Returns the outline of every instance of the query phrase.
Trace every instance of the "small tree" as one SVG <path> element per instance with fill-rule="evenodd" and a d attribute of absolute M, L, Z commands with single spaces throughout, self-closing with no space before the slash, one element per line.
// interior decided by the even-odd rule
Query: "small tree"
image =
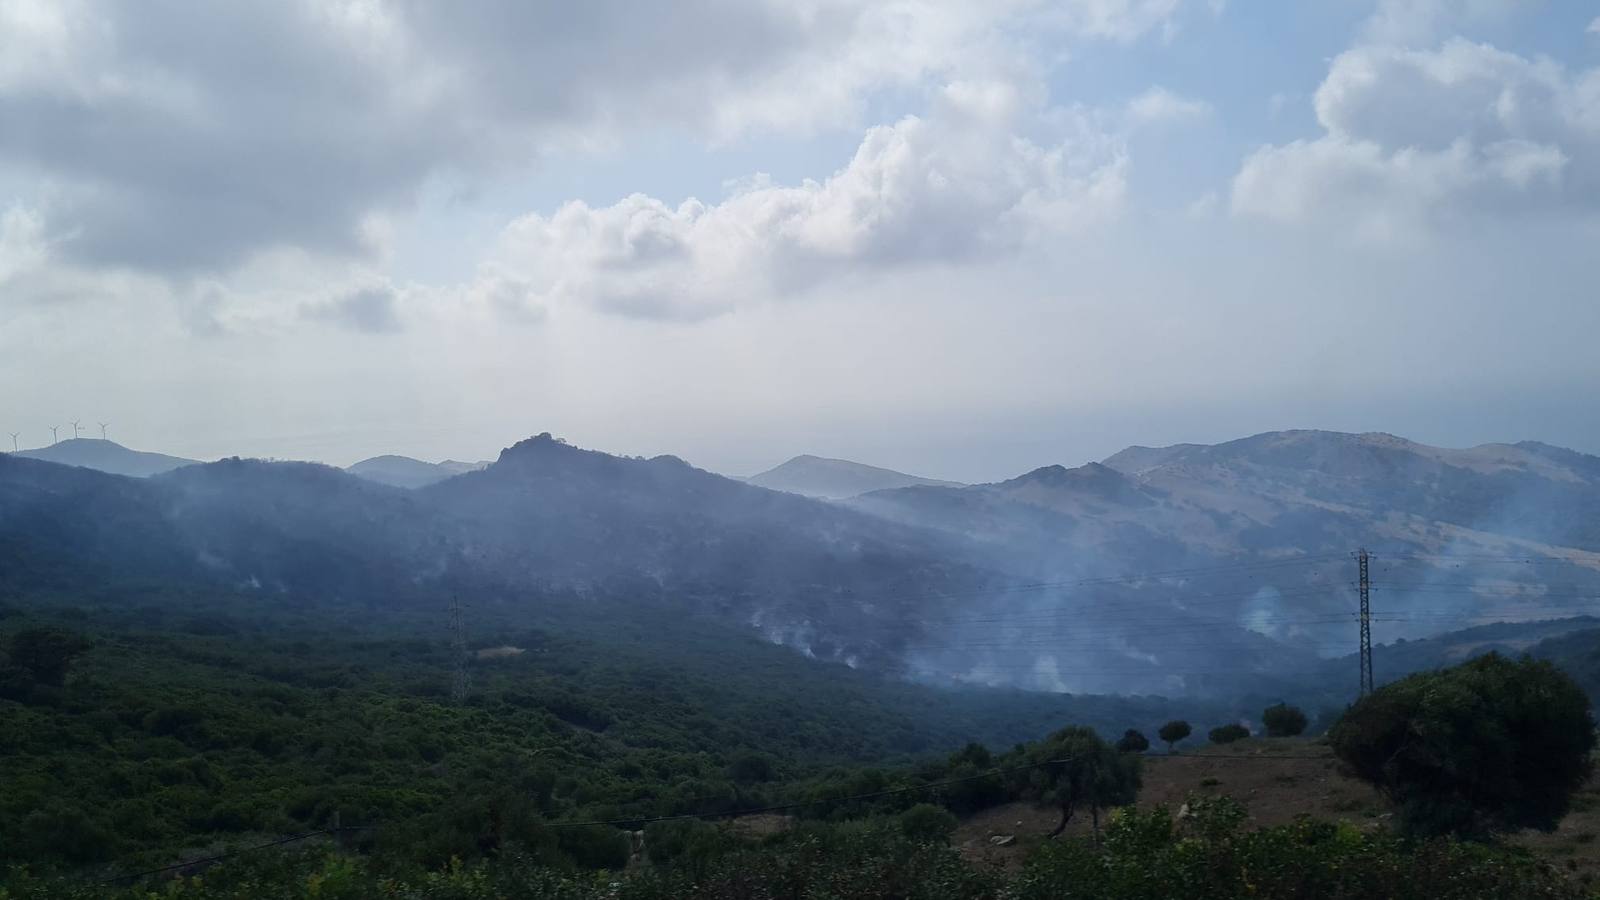
<path fill-rule="evenodd" d="M 1159 738 L 1168 745 L 1168 752 L 1172 754 L 1175 744 L 1182 741 L 1191 735 L 1192 729 L 1188 722 L 1183 720 L 1174 720 L 1168 722 L 1159 729 L 1158 734 Z"/>
<path fill-rule="evenodd" d="M 1235 723 L 1231 723 L 1211 729 L 1208 735 L 1210 742 L 1217 744 L 1229 744 L 1250 737 L 1251 733 L 1245 726 Z"/>
<path fill-rule="evenodd" d="M 1305 713 L 1298 708 L 1281 702 L 1264 710 L 1262 714 L 1262 722 L 1269 737 L 1287 737 L 1296 736 L 1304 732 L 1308 724 L 1308 719 Z"/>
<path fill-rule="evenodd" d="M 1134 802 L 1141 783 L 1141 760 L 1138 756 L 1122 754 L 1087 727 L 1069 726 L 1028 747 L 1025 755 L 1032 767 L 1020 774 L 1019 794 L 1043 806 L 1059 808 L 1061 820 L 1049 836 L 1054 837 L 1062 833 L 1078 808 L 1088 808 L 1097 835 L 1099 831 L 1099 810 Z"/>
<path fill-rule="evenodd" d="M 1381 688 L 1358 701 L 1328 733 L 1334 753 L 1359 776 L 1387 795 L 1399 808 L 1401 826 L 1415 834 L 1456 834 L 1475 838 L 1526 827 L 1552 831 L 1568 810 L 1572 795 L 1588 780 L 1596 737 L 1588 699 L 1577 683 L 1550 663 L 1526 658 L 1516 662 L 1492 653 L 1449 669 L 1416 674 Z"/>
<path fill-rule="evenodd" d="M 1124 753 L 1143 753 L 1149 749 L 1150 743 L 1146 737 L 1139 731 L 1135 729 L 1128 729 L 1115 745 L 1118 751 Z"/>
<path fill-rule="evenodd" d="M 942 806 L 922 802 L 899 814 L 899 825 L 902 832 L 908 837 L 919 842 L 947 843 L 951 835 L 959 824 L 956 816 Z"/>
<path fill-rule="evenodd" d="M 8 654 L 12 665 L 22 670 L 38 683 L 58 687 L 63 685 L 73 660 L 92 645 L 82 635 L 54 629 L 32 628 L 16 632 L 9 641 Z"/>

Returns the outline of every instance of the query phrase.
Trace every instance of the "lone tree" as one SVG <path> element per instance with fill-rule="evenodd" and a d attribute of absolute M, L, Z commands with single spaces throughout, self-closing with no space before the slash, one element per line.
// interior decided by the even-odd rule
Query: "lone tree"
<path fill-rule="evenodd" d="M 1334 753 L 1359 777 L 1373 784 L 1397 805 L 1402 827 L 1416 835 L 1453 834 L 1476 838 L 1527 827 L 1552 832 L 1568 810 L 1572 795 L 1588 780 L 1596 737 L 1587 697 L 1572 679 L 1548 662 L 1524 658 L 1516 662 L 1493 653 L 1449 669 L 1416 674 L 1383 687 L 1356 703 L 1328 733 Z"/>
<path fill-rule="evenodd" d="M 1287 737 L 1296 736 L 1304 732 L 1308 724 L 1308 719 L 1305 713 L 1299 708 L 1281 702 L 1264 710 L 1262 714 L 1262 722 L 1269 737 Z"/>
<path fill-rule="evenodd" d="M 1168 747 L 1169 754 L 1173 752 L 1175 744 L 1182 741 L 1191 735 L 1192 729 L 1189 723 L 1183 720 L 1174 720 L 1168 722 L 1159 729 L 1158 736 Z"/>
<path fill-rule="evenodd" d="M 1142 753 L 1149 749 L 1150 743 L 1146 737 L 1139 731 L 1135 729 L 1128 729 L 1118 741 L 1116 747 L 1119 752 L 1126 753 Z"/>
<path fill-rule="evenodd" d="M 1217 744 L 1229 744 L 1250 737 L 1251 733 L 1245 726 L 1235 723 L 1231 723 L 1211 729 L 1208 735 L 1210 742 Z"/>
<path fill-rule="evenodd" d="M 31 628 L 16 632 L 11 636 L 8 647 L 8 655 L 12 665 L 22 670 L 37 683 L 58 687 L 64 684 L 66 675 L 74 659 L 92 645 L 87 639 L 75 633 L 48 628 Z"/>
<path fill-rule="evenodd" d="M 1019 794 L 1045 807 L 1059 808 L 1062 818 L 1049 837 L 1056 837 L 1063 832 L 1078 808 L 1087 808 L 1099 834 L 1099 810 L 1134 803 L 1141 783 L 1141 760 L 1137 755 L 1122 754 L 1087 727 L 1069 726 L 1030 746 L 1025 753 L 1031 768 L 1020 774 Z"/>

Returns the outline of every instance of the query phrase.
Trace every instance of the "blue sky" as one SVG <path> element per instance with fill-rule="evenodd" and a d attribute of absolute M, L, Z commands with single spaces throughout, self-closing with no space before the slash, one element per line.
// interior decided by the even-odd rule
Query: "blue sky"
<path fill-rule="evenodd" d="M 1600 7 L 1552 0 L 1256 0 L 945 0 L 539 4 L 482 2 L 465 15 L 402 0 L 191 4 L 0 0 L 0 378 L 0 423 L 37 445 L 63 420 L 107 421 L 127 444 L 205 457 L 239 453 L 347 462 L 380 452 L 477 459 L 538 430 L 618 453 L 674 453 L 718 471 L 751 472 L 806 451 L 971 481 L 1101 457 L 1130 444 L 1213 441 L 1286 426 L 1385 431 L 1444 445 L 1535 438 L 1600 453 L 1593 257 L 1600 221 Z"/>

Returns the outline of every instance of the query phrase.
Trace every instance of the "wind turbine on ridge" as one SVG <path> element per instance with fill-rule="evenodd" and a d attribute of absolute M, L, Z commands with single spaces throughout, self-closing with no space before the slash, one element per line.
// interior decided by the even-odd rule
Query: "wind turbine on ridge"
<path fill-rule="evenodd" d="M 59 443 L 58 432 L 60 426 L 49 426 L 52 433 L 52 445 Z"/>
<path fill-rule="evenodd" d="M 19 439 L 20 432 L 12 432 L 10 434 L 13 440 L 13 452 L 19 452 L 18 437 Z"/>
<path fill-rule="evenodd" d="M 102 422 L 98 424 L 102 434 L 102 441 L 107 440 L 107 433 L 108 423 Z"/>
<path fill-rule="evenodd" d="M 73 435 L 74 439 L 77 439 L 79 435 L 80 425 L 80 420 L 73 420 L 71 424 L 72 424 L 73 428 Z"/>

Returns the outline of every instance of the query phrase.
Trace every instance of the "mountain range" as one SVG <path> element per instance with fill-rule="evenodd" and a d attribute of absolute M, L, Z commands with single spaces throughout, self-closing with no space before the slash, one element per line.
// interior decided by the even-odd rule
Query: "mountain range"
<path fill-rule="evenodd" d="M 769 489 L 828 499 L 845 499 L 873 491 L 916 486 L 963 487 L 958 483 L 915 476 L 847 460 L 801 454 L 771 469 L 745 479 L 748 483 Z"/>
<path fill-rule="evenodd" d="M 366 459 L 346 467 L 346 471 L 361 478 L 397 487 L 412 489 L 424 487 L 464 473 L 480 470 L 488 466 L 487 462 L 470 463 L 453 460 L 431 463 L 400 455 L 382 455 Z"/>
<path fill-rule="evenodd" d="M 131 479 L 14 455 L 0 456 L 0 592 L 87 591 L 106 597 L 156 581 L 284 605 L 327 604 L 365 612 L 439 608 L 443 597 L 465 594 L 507 616 L 555 590 L 655 604 L 748 628 L 810 656 L 942 683 L 977 683 L 1059 691 L 1220 695 L 1315 670 L 1355 645 L 1355 548 L 1371 549 L 1375 639 L 1388 643 L 1496 621 L 1529 622 L 1600 612 L 1600 458 L 1531 442 L 1446 451 L 1382 434 L 1273 432 L 1223 444 L 1130 449 L 1079 468 L 1049 466 L 993 484 L 913 483 L 825 501 L 714 475 L 673 457 L 625 458 L 573 447 L 547 434 L 520 442 L 484 468 L 399 488 L 318 464 L 229 459 Z"/>
<path fill-rule="evenodd" d="M 181 467 L 199 464 L 197 460 L 151 452 L 133 450 L 113 441 L 102 439 L 73 438 L 46 446 L 19 452 L 13 455 L 133 477 L 146 477 L 162 474 Z M 449 460 L 433 463 L 399 455 L 382 455 L 362 460 L 345 469 L 352 474 L 370 481 L 408 489 L 420 488 L 457 475 L 486 468 L 488 462 L 471 463 Z"/>

